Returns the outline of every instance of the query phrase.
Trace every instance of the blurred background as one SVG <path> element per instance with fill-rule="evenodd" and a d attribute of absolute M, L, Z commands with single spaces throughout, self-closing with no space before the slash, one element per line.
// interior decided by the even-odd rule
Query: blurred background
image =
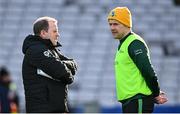
<path fill-rule="evenodd" d="M 6 66 L 11 73 L 12 79 L 16 85 L 16 89 L 20 100 L 20 112 L 25 112 L 25 107 L 24 90 L 22 80 L 22 75 L 21 71 L 23 56 L 22 51 L 22 44 L 24 39 L 28 34 L 32 34 L 32 24 L 39 16 L 50 16 L 55 18 L 60 22 L 58 23 L 60 34 L 60 38 L 59 40 L 63 46 L 61 50 L 64 54 L 75 59 L 79 66 L 79 70 L 76 76 L 75 81 L 69 88 L 69 105 L 72 112 L 121 112 L 121 104 L 117 102 L 116 97 L 114 73 L 114 66 L 113 64 L 115 51 L 119 42 L 114 40 L 111 34 L 107 20 L 108 13 L 114 8 L 118 6 L 126 6 L 132 11 L 133 27 L 133 31 L 142 36 L 149 46 L 153 65 L 158 76 L 160 85 L 162 90 L 165 91 L 169 99 L 167 103 L 163 105 L 156 105 L 155 112 L 180 112 L 180 35 L 180 0 L 0 0 L 0 66 Z"/>

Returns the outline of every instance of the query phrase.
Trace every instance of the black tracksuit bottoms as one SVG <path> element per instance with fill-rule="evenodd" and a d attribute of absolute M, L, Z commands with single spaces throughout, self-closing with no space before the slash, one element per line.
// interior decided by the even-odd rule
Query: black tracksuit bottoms
<path fill-rule="evenodd" d="M 154 100 L 153 96 L 146 96 L 148 97 L 138 98 L 140 99 L 135 99 L 128 101 L 127 101 L 123 103 L 122 104 L 122 109 L 123 113 L 152 113 L 154 108 Z"/>

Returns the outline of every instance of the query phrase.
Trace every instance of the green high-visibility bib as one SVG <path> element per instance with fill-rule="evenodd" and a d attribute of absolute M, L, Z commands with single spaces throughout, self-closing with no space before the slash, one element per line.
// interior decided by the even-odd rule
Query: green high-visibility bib
<path fill-rule="evenodd" d="M 141 73 L 130 57 L 128 53 L 128 47 L 132 41 L 137 40 L 139 40 L 144 43 L 148 50 L 148 48 L 146 44 L 143 39 L 139 36 L 135 34 L 133 34 L 128 36 L 121 46 L 119 50 L 117 50 L 115 58 L 115 69 L 116 83 L 116 87 L 117 97 L 118 101 L 124 100 L 130 98 L 139 93 L 141 93 L 145 95 L 149 95 L 152 94 L 151 90 L 150 90 L 145 81 Z M 148 58 L 149 56 L 149 49 L 148 51 Z"/>

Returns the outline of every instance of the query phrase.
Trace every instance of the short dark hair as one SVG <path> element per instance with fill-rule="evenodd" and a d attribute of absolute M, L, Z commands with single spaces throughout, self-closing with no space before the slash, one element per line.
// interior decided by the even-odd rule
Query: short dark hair
<path fill-rule="evenodd" d="M 43 30 L 48 31 L 49 27 L 49 25 L 48 21 L 52 21 L 57 22 L 57 20 L 53 18 L 49 17 L 41 17 L 39 18 L 34 22 L 33 27 L 33 31 L 35 35 L 40 35 L 41 30 Z"/>
<path fill-rule="evenodd" d="M 35 35 L 40 35 L 41 30 L 49 31 L 48 30 L 49 26 L 48 21 L 43 19 L 44 20 L 40 20 L 34 23 L 33 30 L 33 31 Z"/>

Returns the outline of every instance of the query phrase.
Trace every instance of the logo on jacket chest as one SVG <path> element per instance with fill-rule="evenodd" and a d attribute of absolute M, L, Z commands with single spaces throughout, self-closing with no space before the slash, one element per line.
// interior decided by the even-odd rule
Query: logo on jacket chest
<path fill-rule="evenodd" d="M 52 57 L 56 58 L 56 57 L 52 52 L 51 50 L 48 50 L 43 52 L 44 56 L 48 57 Z"/>
<path fill-rule="evenodd" d="M 44 56 L 49 57 L 51 57 L 49 50 L 43 52 Z"/>

